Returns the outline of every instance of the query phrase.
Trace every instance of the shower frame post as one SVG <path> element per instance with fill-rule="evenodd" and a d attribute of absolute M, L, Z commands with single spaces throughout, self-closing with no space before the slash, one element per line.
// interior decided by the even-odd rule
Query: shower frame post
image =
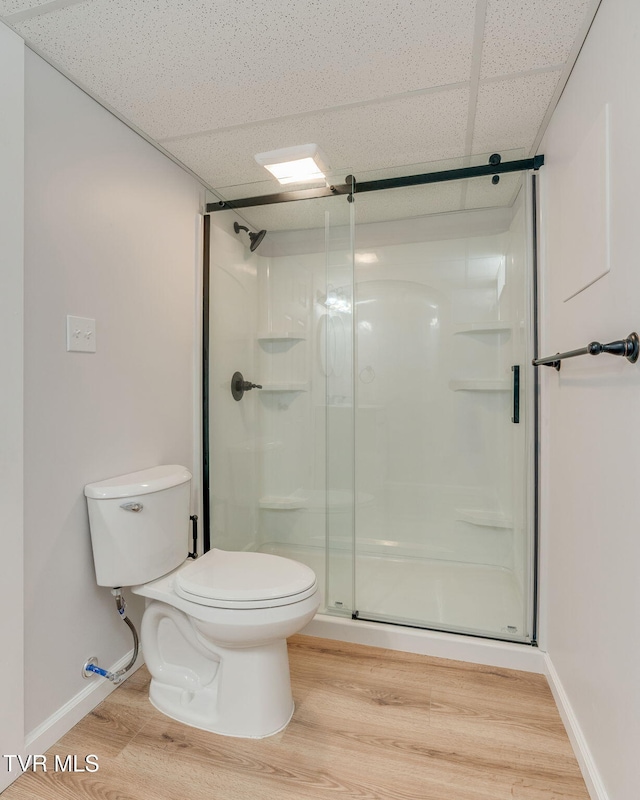
<path fill-rule="evenodd" d="M 202 457 L 203 482 L 202 491 L 203 500 L 202 529 L 203 553 L 209 552 L 211 546 L 210 541 L 210 479 L 209 446 L 210 437 L 209 424 L 210 407 L 209 402 L 209 382 L 210 376 L 209 345 L 210 327 L 209 323 L 210 305 L 210 238 L 211 220 L 209 215 L 205 215 L 203 229 L 203 269 L 202 334 L 202 434 L 203 438 Z"/>

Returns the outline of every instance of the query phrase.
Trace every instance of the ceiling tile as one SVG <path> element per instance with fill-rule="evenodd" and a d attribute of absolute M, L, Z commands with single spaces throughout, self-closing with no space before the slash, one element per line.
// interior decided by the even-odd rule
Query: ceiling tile
<path fill-rule="evenodd" d="M 333 166 L 360 176 L 369 171 L 402 170 L 401 165 L 468 156 L 467 117 L 473 118 L 473 154 L 532 147 L 560 77 L 567 74 L 566 58 L 575 55 L 580 36 L 597 7 L 597 0 L 477 0 L 487 4 L 477 108 L 469 113 L 469 95 L 476 20 L 476 0 L 173 0 L 0 0 L 0 13 L 13 14 L 11 24 L 34 47 L 96 97 L 162 145 L 213 186 L 248 185 L 239 194 L 269 191 L 263 172 L 252 159 L 256 152 L 316 141 L 327 151 Z M 474 86 L 479 65 L 473 60 Z"/>
<path fill-rule="evenodd" d="M 309 142 L 317 142 L 326 154 L 333 169 L 343 168 L 356 173 L 396 164 L 407 164 L 451 158 L 463 151 L 469 92 L 465 89 L 456 89 L 370 105 L 336 110 L 285 120 L 280 120 L 163 143 L 166 148 L 214 187 L 265 181 L 265 170 L 253 160 L 256 153 Z M 272 191 L 280 191 L 280 185 L 274 179 Z"/>
<path fill-rule="evenodd" d="M 575 39 L 589 11 L 593 12 L 593 0 L 503 0 L 488 0 L 481 66 L 481 78 L 486 78 L 516 73 L 563 64 L 568 57 Z"/>
<path fill-rule="evenodd" d="M 509 80 L 491 82 L 481 85 L 479 89 L 474 129 L 473 152 L 493 152 L 522 147 L 528 149 L 532 144 L 542 121 L 561 74 L 560 70 L 537 73 Z"/>
<path fill-rule="evenodd" d="M 18 22 L 16 30 L 56 63 L 151 136 L 158 139 L 342 105 L 466 81 L 470 79 L 475 0 L 350 0 L 311 0 L 293 3 L 285 0 L 157 0 L 152 4 L 143 0 L 92 0 Z"/>
<path fill-rule="evenodd" d="M 6 16 L 29 9 L 48 4 L 51 0 L 0 0 L 0 16 Z"/>

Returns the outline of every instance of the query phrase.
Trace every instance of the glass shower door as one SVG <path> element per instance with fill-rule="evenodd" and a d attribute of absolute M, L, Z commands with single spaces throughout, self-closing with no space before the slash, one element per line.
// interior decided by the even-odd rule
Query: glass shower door
<path fill-rule="evenodd" d="M 211 545 L 230 550 L 250 550 L 285 556 L 307 564 L 315 571 L 326 605 L 333 614 L 351 615 L 353 607 L 354 524 L 353 242 L 354 222 L 353 206 L 344 195 L 322 199 L 242 209 L 242 215 L 229 209 L 211 215 L 209 318 L 209 443 Z M 231 378 L 237 372 L 260 387 L 247 392 L 238 401 L 231 392 Z M 259 247 L 250 250 L 248 236 L 235 230 L 234 223 L 268 231 Z M 343 172 L 334 181 L 343 184 Z"/>
<path fill-rule="evenodd" d="M 424 207 L 424 193 L 434 188 L 420 187 L 360 195 L 357 200 L 355 296 L 356 301 L 355 420 L 355 612 L 361 618 L 524 641 L 530 639 L 530 551 L 527 486 L 531 436 L 529 417 L 530 356 L 528 349 L 529 308 L 528 297 L 527 205 L 520 175 L 508 176 L 514 201 L 507 207 L 458 210 L 403 219 L 393 219 L 394 210 Z M 467 198 L 482 196 L 486 187 L 469 180 L 446 188 Z"/>
<path fill-rule="evenodd" d="M 211 239 L 209 438 L 211 536 L 213 547 L 279 554 L 305 563 L 315 571 L 325 596 L 321 612 L 525 642 L 531 640 L 532 590 L 531 462 L 533 446 L 528 198 L 521 174 L 502 175 L 497 188 L 488 177 L 419 187 L 341 195 L 212 214 Z M 260 386 L 237 401 L 229 389 L 235 371 Z M 236 231 L 233 222 L 268 231 L 258 249 L 250 250 L 248 236 Z"/>
<path fill-rule="evenodd" d="M 344 195 L 333 204 L 325 219 L 326 294 L 323 302 L 320 339 L 322 367 L 326 383 L 326 609 L 331 613 L 350 617 L 355 609 L 354 586 L 355 554 L 355 429 L 354 338 L 354 230 L 355 220 L 353 196 L 350 203 Z"/>

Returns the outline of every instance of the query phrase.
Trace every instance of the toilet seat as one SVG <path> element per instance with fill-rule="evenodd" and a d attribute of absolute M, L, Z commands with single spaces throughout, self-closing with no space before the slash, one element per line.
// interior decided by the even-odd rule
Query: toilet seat
<path fill-rule="evenodd" d="M 299 602 L 311 596 L 317 589 L 315 573 L 305 565 L 287 558 L 264 553 L 248 552 L 231 552 L 213 549 L 194 561 L 187 563 L 174 574 L 174 591 L 180 597 L 196 604 L 215 608 L 242 609 L 273 608 Z"/>

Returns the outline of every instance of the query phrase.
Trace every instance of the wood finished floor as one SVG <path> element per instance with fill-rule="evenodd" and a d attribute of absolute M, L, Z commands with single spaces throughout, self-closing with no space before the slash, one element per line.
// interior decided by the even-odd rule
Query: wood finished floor
<path fill-rule="evenodd" d="M 330 800 L 590 800 L 545 677 L 535 674 L 494 668 L 297 635 L 288 641 L 296 712 L 285 731 L 261 741 L 227 738 L 182 725 L 157 712 L 148 701 L 148 672 L 141 668 L 47 752 L 49 764 L 55 755 L 78 754 L 80 765 L 89 752 L 99 756 L 97 773 L 27 772 L 1 795 L 4 800 Z"/>

